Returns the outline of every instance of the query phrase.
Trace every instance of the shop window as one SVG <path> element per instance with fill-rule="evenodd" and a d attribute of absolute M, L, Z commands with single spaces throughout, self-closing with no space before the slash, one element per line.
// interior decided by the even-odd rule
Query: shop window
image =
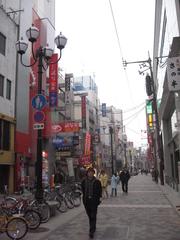
<path fill-rule="evenodd" d="M 0 53 L 5 56 L 6 42 L 6 38 L 1 32 L 0 34 Z"/>
<path fill-rule="evenodd" d="M 0 149 L 2 150 L 6 150 L 6 151 L 10 150 L 10 124 L 9 122 L 4 120 L 0 120 Z"/>

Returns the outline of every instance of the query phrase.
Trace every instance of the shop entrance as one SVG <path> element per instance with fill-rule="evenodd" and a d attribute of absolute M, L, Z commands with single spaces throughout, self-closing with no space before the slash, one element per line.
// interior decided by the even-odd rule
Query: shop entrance
<path fill-rule="evenodd" d="M 7 165 L 0 165 L 0 193 L 5 193 L 5 187 L 6 185 L 8 189 L 9 172 L 9 166 Z"/>

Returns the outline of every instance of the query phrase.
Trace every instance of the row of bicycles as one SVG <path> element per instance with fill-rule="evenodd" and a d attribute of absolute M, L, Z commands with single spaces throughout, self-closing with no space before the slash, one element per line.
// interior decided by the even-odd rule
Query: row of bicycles
<path fill-rule="evenodd" d="M 44 197 L 42 201 L 38 201 L 33 197 L 27 197 L 23 196 L 19 197 L 10 196 L 4 197 L 4 200 L 0 204 L 0 233 L 6 232 L 7 236 L 12 239 L 21 239 L 27 234 L 28 230 L 34 230 L 38 228 L 41 223 L 45 223 L 49 221 L 51 214 L 51 202 L 55 203 L 56 210 L 62 213 L 66 212 L 67 210 L 81 205 L 81 187 L 79 183 L 72 183 L 70 184 L 66 184 L 58 186 L 52 189 L 48 188 L 44 189 Z"/>

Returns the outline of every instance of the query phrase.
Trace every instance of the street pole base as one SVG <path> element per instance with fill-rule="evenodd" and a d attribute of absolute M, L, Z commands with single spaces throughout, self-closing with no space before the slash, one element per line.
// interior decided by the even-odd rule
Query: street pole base
<path fill-rule="evenodd" d="M 35 198 L 38 202 L 42 202 L 43 200 L 43 191 L 44 193 L 43 189 L 37 189 L 35 194 Z"/>

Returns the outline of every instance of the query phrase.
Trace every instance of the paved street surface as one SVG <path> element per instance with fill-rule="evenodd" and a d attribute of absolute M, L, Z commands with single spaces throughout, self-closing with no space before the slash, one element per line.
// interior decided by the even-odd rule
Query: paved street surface
<path fill-rule="evenodd" d="M 167 197 L 162 188 L 162 187 L 153 182 L 150 175 L 147 176 L 143 175 L 139 175 L 131 178 L 129 182 L 129 194 L 123 194 L 121 190 L 121 185 L 118 186 L 118 196 L 103 200 L 103 201 L 98 210 L 97 229 L 93 239 L 100 240 L 180 240 L 180 216 Z M 74 209 L 62 214 L 58 214 L 47 223 L 42 225 L 34 232 L 28 233 L 24 240 L 30 240 L 89 240 L 88 231 L 88 220 L 85 214 L 83 206 Z M 3 234 L 0 238 L 2 240 L 9 239 Z"/>

